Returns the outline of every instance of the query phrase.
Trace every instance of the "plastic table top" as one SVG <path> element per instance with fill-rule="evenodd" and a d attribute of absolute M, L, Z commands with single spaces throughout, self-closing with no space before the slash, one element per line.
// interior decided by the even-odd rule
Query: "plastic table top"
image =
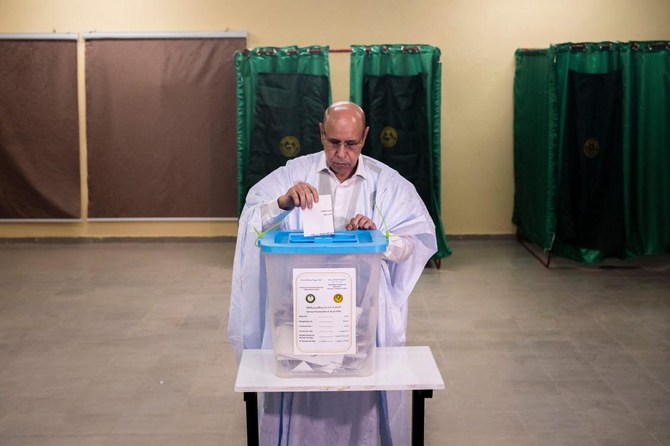
<path fill-rule="evenodd" d="M 238 371 L 235 387 L 235 392 L 281 392 L 348 391 L 438 389 L 445 389 L 444 383 L 431 351 L 428 346 L 406 346 L 402 347 L 378 347 L 376 353 L 375 370 L 372 375 L 363 377 L 317 375 L 313 377 L 300 376 L 284 378 L 275 375 L 275 361 L 272 349 L 244 350 Z"/>

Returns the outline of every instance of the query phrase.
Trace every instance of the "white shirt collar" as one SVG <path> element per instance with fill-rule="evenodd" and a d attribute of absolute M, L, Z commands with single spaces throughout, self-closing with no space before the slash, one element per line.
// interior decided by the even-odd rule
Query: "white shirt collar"
<path fill-rule="evenodd" d="M 364 180 L 367 176 L 367 169 L 365 168 L 364 157 L 361 155 L 359 155 L 356 169 L 352 178 L 355 176 L 361 176 Z M 334 173 L 327 167 L 325 156 L 325 152 L 321 151 L 321 156 L 316 168 L 317 172 L 322 172 L 320 171 L 326 170 L 332 177 L 336 178 Z"/>

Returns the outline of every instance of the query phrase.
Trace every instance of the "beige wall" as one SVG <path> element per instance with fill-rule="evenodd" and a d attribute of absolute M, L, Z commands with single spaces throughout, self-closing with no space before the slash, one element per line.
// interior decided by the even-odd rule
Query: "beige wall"
<path fill-rule="evenodd" d="M 515 49 L 522 47 L 545 47 L 552 43 L 587 41 L 670 39 L 670 1 L 664 0 L 453 0 L 406 1 L 396 0 L 293 0 L 289 2 L 261 0 L 0 0 L 0 32 L 10 32 L 215 31 L 247 31 L 249 47 L 323 44 L 335 48 L 346 48 L 352 44 L 393 43 L 423 43 L 438 46 L 443 52 L 442 103 L 442 190 L 443 220 L 447 234 L 506 234 L 515 230 L 510 221 L 513 203 L 512 88 Z M 0 237 L 79 236 L 183 236 L 235 235 L 235 223 L 190 223 L 22 224 L 0 224 Z M 348 99 L 348 54 L 330 54 L 334 100 Z"/>

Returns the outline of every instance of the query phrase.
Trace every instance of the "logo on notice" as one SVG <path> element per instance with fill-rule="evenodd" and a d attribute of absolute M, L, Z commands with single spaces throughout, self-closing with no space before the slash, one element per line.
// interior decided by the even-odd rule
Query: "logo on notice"
<path fill-rule="evenodd" d="M 334 302 L 339 303 L 341 303 L 343 300 L 343 296 L 340 294 L 335 294 L 333 298 Z"/>
<path fill-rule="evenodd" d="M 306 302 L 311 304 L 315 302 L 315 296 L 312 294 L 308 294 L 306 297 Z"/>

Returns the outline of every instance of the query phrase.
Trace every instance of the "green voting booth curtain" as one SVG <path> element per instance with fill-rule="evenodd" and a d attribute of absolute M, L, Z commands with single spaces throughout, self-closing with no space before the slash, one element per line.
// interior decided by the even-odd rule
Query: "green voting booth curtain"
<path fill-rule="evenodd" d="M 302 47 L 290 46 L 281 48 L 267 47 L 237 52 L 235 58 L 237 86 L 238 207 L 241 212 L 248 191 L 255 183 L 290 159 L 302 155 L 317 152 L 322 149 L 318 124 L 331 98 L 329 78 L 328 48 L 319 46 Z"/>
<path fill-rule="evenodd" d="M 556 61 L 559 130 L 557 144 L 558 162 L 557 179 L 558 183 L 556 204 L 557 220 L 556 236 L 553 249 L 554 253 L 588 263 L 600 261 L 609 256 L 624 257 L 623 226 L 623 210 L 616 209 L 609 211 L 613 201 L 623 205 L 623 188 L 624 174 L 621 162 L 623 136 L 622 83 L 611 79 L 621 75 L 621 61 L 617 44 L 607 42 L 575 45 L 568 43 L 552 46 Z M 612 239 L 610 243 L 599 238 Z"/>
<path fill-rule="evenodd" d="M 670 42 L 666 41 L 632 43 L 624 46 L 621 51 L 624 79 L 628 79 L 628 85 L 624 93 L 629 95 L 630 111 L 626 121 L 629 129 L 627 144 L 630 154 L 629 161 L 631 173 L 628 186 L 627 206 L 630 210 L 629 215 L 627 238 L 629 255 L 658 255 L 670 252 Z"/>
<path fill-rule="evenodd" d="M 513 220 L 522 235 L 546 250 L 551 249 L 555 228 L 556 162 L 557 112 L 556 104 L 555 73 L 553 66 L 553 52 L 547 49 L 538 50 L 517 50 L 515 55 L 516 65 L 514 84 L 514 156 L 515 190 Z"/>
<path fill-rule="evenodd" d="M 589 263 L 601 261 L 607 257 L 633 258 L 642 255 L 656 255 L 670 252 L 670 126 L 670 45 L 666 42 L 636 42 L 622 43 L 604 42 L 552 45 L 549 50 L 517 51 L 517 67 L 515 79 L 515 206 L 513 220 L 523 235 L 558 255 Z"/>
<path fill-rule="evenodd" d="M 413 184 L 426 205 L 435 224 L 438 246 L 435 258 L 442 258 L 451 254 L 446 239 L 441 219 L 440 180 L 440 133 L 441 79 L 440 49 L 427 45 L 375 45 L 369 46 L 357 45 L 352 47 L 350 79 L 350 99 L 364 109 L 370 130 L 363 153 L 381 161 L 395 169 Z"/>

